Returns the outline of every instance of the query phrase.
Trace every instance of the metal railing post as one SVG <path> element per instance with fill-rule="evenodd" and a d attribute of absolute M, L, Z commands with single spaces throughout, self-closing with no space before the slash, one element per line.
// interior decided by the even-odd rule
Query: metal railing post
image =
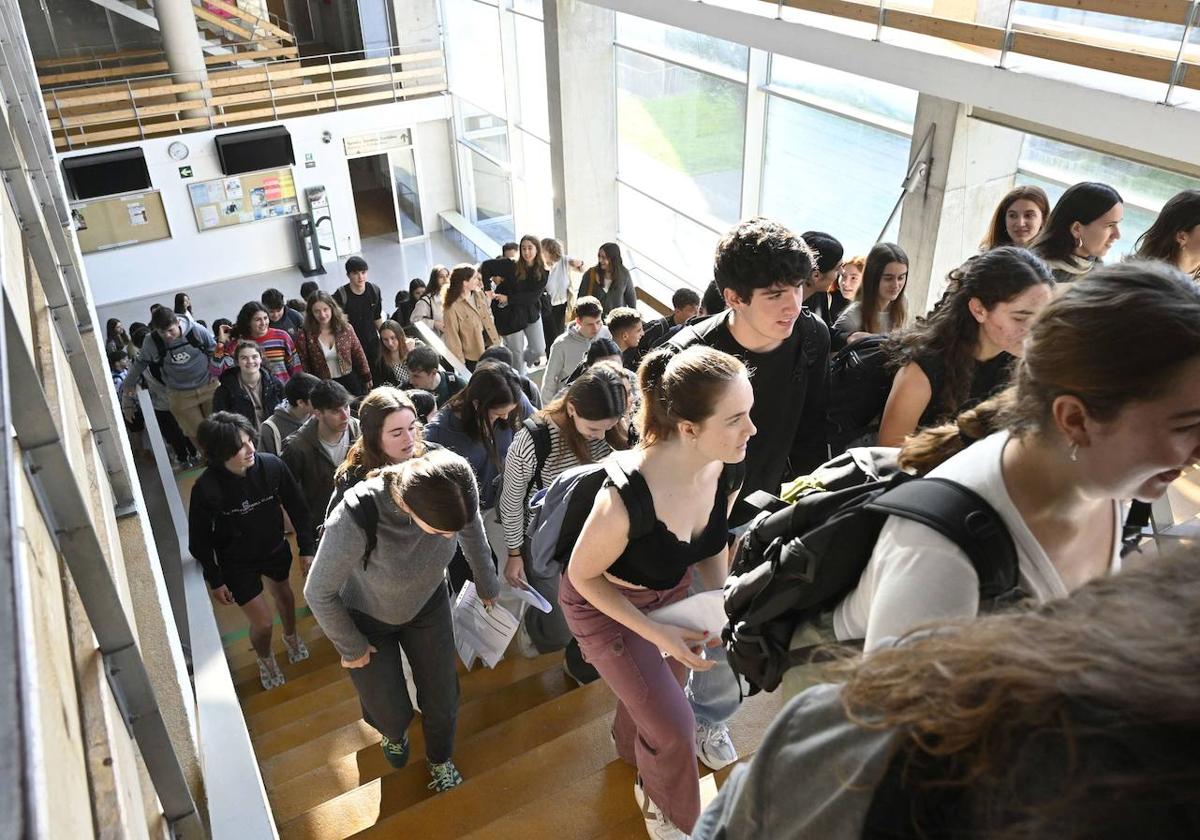
<path fill-rule="evenodd" d="M 272 110 L 274 120 L 278 120 L 278 115 L 269 66 L 265 66 L 264 68 Z"/>
<path fill-rule="evenodd" d="M 56 112 L 57 113 L 61 129 L 67 142 L 68 151 L 72 150 L 72 146 L 68 127 L 66 123 L 66 119 L 58 99 L 57 91 L 52 91 L 51 94 L 53 99 Z"/>
<path fill-rule="evenodd" d="M 1182 79 L 1184 70 L 1183 63 L 1187 44 L 1191 34 L 1197 24 L 1197 18 L 1200 13 L 1200 0 L 1192 0 L 1180 42 L 1179 49 L 1168 82 L 1168 87 L 1162 104 L 1170 106 L 1174 90 Z"/>
<path fill-rule="evenodd" d="M 127 78 L 126 85 L 128 94 L 135 121 L 139 131 L 140 139 L 145 139 L 144 128 L 140 118 L 140 114 L 132 89 L 130 81 Z"/>
<path fill-rule="evenodd" d="M 395 76 L 395 65 L 393 61 L 394 57 L 391 53 L 395 48 L 389 49 L 388 64 L 388 68 L 390 85 L 393 98 L 393 102 L 397 102 L 397 92 Z"/>
<path fill-rule="evenodd" d="M 879 6 L 876 33 L 873 41 L 880 42 L 882 38 L 882 32 L 885 22 L 886 8 L 885 6 L 886 0 L 879 0 Z"/>
<path fill-rule="evenodd" d="M 1016 0 L 1009 0 L 1006 18 L 1004 33 L 999 61 L 997 66 L 1001 69 L 1006 69 L 1005 65 L 1008 54 L 1011 49 L 1014 36 L 1013 27 L 1014 13 Z"/>
<path fill-rule="evenodd" d="M 326 55 L 329 76 L 333 98 L 334 110 L 336 111 L 340 109 L 337 93 L 336 84 L 332 68 L 332 64 L 331 55 Z"/>

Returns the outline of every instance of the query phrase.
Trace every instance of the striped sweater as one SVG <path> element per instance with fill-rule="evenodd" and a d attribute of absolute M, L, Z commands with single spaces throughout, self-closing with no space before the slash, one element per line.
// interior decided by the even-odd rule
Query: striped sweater
<path fill-rule="evenodd" d="M 267 332 L 261 337 L 254 339 L 259 346 L 262 354 L 262 369 L 269 371 L 284 384 L 295 374 L 303 370 L 298 352 L 290 336 L 282 330 L 274 328 L 268 328 Z M 219 365 L 222 370 L 236 367 L 235 351 L 239 339 L 233 339 L 222 348 L 218 347 L 218 354 L 214 359 L 214 363 Z"/>
<path fill-rule="evenodd" d="M 499 508 L 508 550 L 521 549 L 527 518 L 527 506 L 531 491 L 530 484 L 536 471 L 536 458 L 534 442 L 528 430 L 521 428 L 513 439 L 505 462 Z M 551 447 L 542 471 L 542 486 L 547 486 L 561 473 L 581 463 L 554 422 L 549 422 Z M 603 459 L 613 451 L 606 440 L 589 441 L 589 452 L 593 463 Z"/>

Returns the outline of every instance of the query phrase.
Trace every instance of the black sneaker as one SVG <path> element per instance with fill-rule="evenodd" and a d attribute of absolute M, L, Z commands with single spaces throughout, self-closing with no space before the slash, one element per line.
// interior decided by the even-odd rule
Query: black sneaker
<path fill-rule="evenodd" d="M 407 763 L 410 752 L 410 743 L 406 734 L 399 742 L 392 741 L 387 736 L 383 736 L 381 740 L 381 747 L 387 761 L 394 768 L 399 769 L 404 767 Z"/>

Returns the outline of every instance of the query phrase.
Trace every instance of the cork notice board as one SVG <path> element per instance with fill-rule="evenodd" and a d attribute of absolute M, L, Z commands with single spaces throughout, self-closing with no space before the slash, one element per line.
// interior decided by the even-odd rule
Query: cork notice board
<path fill-rule="evenodd" d="M 171 238 L 171 233 L 159 191 L 152 191 L 95 199 L 71 204 L 72 225 L 77 235 L 81 250 L 85 254 L 114 248 Z"/>
<path fill-rule="evenodd" d="M 291 168 L 255 172 L 190 184 L 188 188 L 197 227 L 200 232 L 258 221 L 285 217 L 299 214 L 300 210 Z"/>

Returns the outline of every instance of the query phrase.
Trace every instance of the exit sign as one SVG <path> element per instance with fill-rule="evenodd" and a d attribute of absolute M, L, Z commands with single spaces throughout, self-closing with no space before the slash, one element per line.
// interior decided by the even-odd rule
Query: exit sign
<path fill-rule="evenodd" d="M 191 166 L 179 166 L 179 174 L 181 178 L 188 178 L 193 177 L 193 170 Z"/>

